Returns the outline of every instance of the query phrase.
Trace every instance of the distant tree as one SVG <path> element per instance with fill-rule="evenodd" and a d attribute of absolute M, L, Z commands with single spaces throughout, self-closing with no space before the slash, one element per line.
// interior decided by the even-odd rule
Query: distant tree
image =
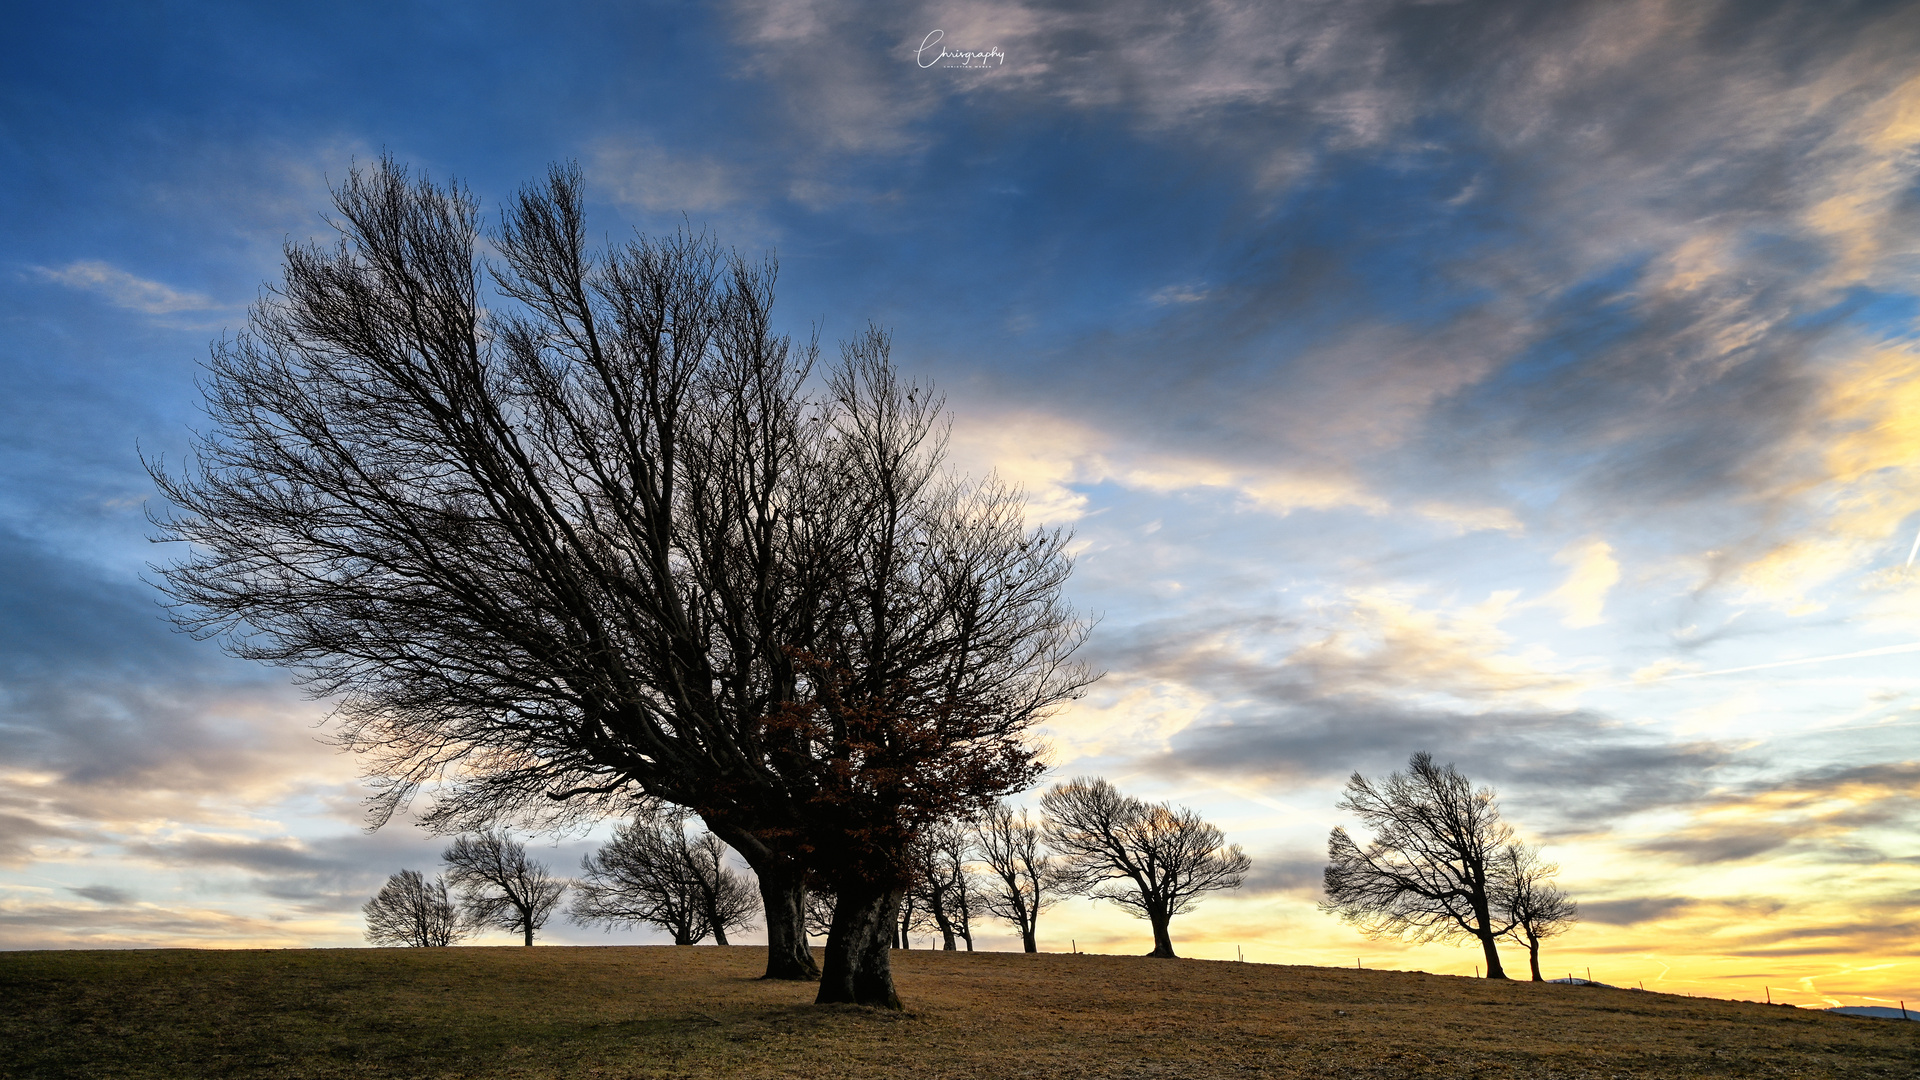
<path fill-rule="evenodd" d="M 967 823 L 947 820 L 930 827 L 910 850 L 914 881 L 908 897 L 922 927 L 941 936 L 943 950 L 955 951 L 959 942 L 964 942 L 968 951 L 973 951 L 971 924 L 981 910 L 980 899 L 981 885 L 970 867 L 971 831 Z"/>
<path fill-rule="evenodd" d="M 1502 850 L 1499 878 L 1503 881 L 1498 903 L 1510 927 L 1508 935 L 1527 945 L 1532 981 L 1544 981 L 1539 962 L 1539 947 L 1542 940 L 1562 934 L 1578 920 L 1577 904 L 1550 881 L 1558 872 L 1558 865 L 1542 861 L 1537 850 L 1520 843 L 1512 843 Z"/>
<path fill-rule="evenodd" d="M 709 832 L 689 840 L 683 813 L 656 805 L 645 808 L 629 823 L 619 826 L 610 842 L 584 857 L 570 916 L 577 922 L 656 926 L 669 931 L 677 945 L 694 945 L 710 933 L 719 945 L 727 945 L 727 930 L 748 928 L 760 904 L 756 891 L 744 878 L 725 865 L 725 845 Z"/>
<path fill-rule="evenodd" d="M 429 881 L 418 871 L 408 869 L 392 875 L 380 891 L 362 907 L 367 920 L 366 939 L 376 946 L 441 947 L 450 945 L 464 937 L 468 929 L 463 923 L 458 909 L 450 897 L 444 878 L 437 876 Z"/>
<path fill-rule="evenodd" d="M 488 925 L 524 935 L 524 945 L 533 946 L 535 932 L 546 923 L 567 889 L 567 882 L 553 879 L 544 865 L 528 860 L 524 846 L 501 832 L 487 831 L 473 837 L 459 836 L 441 856 L 449 868 L 447 878 L 460 894 L 460 903 L 472 925 Z"/>
<path fill-rule="evenodd" d="M 998 802 L 985 813 L 974 829 L 975 850 L 990 876 L 978 895 L 983 912 L 1011 923 L 1019 932 L 1025 953 L 1037 952 L 1037 922 L 1039 915 L 1068 895 L 1056 859 L 1042 847 L 1042 829 L 1023 808 L 1017 815 L 1003 802 Z"/>
<path fill-rule="evenodd" d="M 1175 957 L 1168 927 L 1172 918 L 1191 910 L 1205 892 L 1238 888 L 1251 864 L 1239 845 L 1227 845 L 1220 830 L 1202 820 L 1189 809 L 1149 803 L 1123 795 L 1103 778 L 1081 778 L 1054 786 L 1041 796 L 1046 841 L 1063 857 L 1062 879 L 1072 890 L 1114 903 L 1152 925 L 1155 957 Z"/>
<path fill-rule="evenodd" d="M 920 906 L 921 895 L 916 888 L 910 887 L 903 891 L 899 904 L 892 948 L 911 949 L 911 934 L 918 932 L 924 933 L 931 930 L 933 925 L 925 909 Z"/>
<path fill-rule="evenodd" d="M 806 934 L 818 937 L 827 937 L 830 933 L 837 899 L 830 890 L 818 887 L 807 890 L 803 924 Z"/>
<path fill-rule="evenodd" d="M 1482 945 L 1488 978 L 1506 979 L 1496 943 L 1513 925 L 1499 908 L 1506 882 L 1503 855 L 1513 832 L 1502 820 L 1492 790 L 1477 789 L 1451 765 L 1435 766 L 1430 753 L 1413 754 L 1407 773 L 1395 773 L 1378 785 L 1355 772 L 1338 807 L 1356 814 L 1376 836 L 1363 848 L 1340 826 L 1329 837 L 1329 863 L 1324 874 L 1326 900 L 1319 905 L 1372 937 L 1403 936 L 1418 941 L 1475 939 Z"/>

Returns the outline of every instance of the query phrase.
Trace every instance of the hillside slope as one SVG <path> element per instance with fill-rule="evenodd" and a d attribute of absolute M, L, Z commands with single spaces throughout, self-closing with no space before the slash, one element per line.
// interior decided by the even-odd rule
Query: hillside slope
<path fill-rule="evenodd" d="M 1424 974 L 1101 956 L 897 952 L 894 959 L 907 1014 L 810 1006 L 812 986 L 755 981 L 763 957 L 757 948 L 502 948 L 418 950 L 0 952 L 0 1077 L 773 1077 L 1196 1077 L 1909 1077 L 1920 1076 L 1920 1027 L 1779 1007 L 1577 986 L 1504 983 Z"/>

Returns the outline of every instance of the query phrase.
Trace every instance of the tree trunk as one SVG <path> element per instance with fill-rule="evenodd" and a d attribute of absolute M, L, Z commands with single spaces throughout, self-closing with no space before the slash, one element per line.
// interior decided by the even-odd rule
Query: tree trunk
<path fill-rule="evenodd" d="M 804 921 L 807 896 L 807 890 L 801 873 L 773 867 L 754 866 L 763 902 L 768 942 L 767 964 L 763 979 L 809 981 L 820 978 L 820 971 L 807 944 Z"/>
<path fill-rule="evenodd" d="M 1034 928 L 1029 926 L 1022 928 L 1022 936 L 1023 952 L 1028 953 L 1037 953 L 1037 948 Z"/>
<path fill-rule="evenodd" d="M 1537 937 L 1529 933 L 1527 941 L 1532 982 L 1544 982 L 1539 963 L 1539 942 Z"/>
<path fill-rule="evenodd" d="M 902 891 L 868 886 L 847 888 L 838 893 L 816 1004 L 850 1003 L 899 1010 L 903 1007 L 892 980 L 889 949 L 898 920 Z"/>
<path fill-rule="evenodd" d="M 1169 927 L 1171 915 L 1150 911 L 1149 917 L 1154 937 L 1154 949 L 1148 956 L 1159 958 L 1177 958 L 1171 943 Z"/>
<path fill-rule="evenodd" d="M 1480 935 L 1486 962 L 1486 979 L 1504 979 L 1508 978 L 1501 963 L 1497 948 L 1496 939 L 1491 933 Z"/>
<path fill-rule="evenodd" d="M 713 926 L 713 932 L 717 946 L 725 946 L 729 945 L 724 928 L 720 923 L 716 921 Z"/>
<path fill-rule="evenodd" d="M 529 918 L 524 925 L 524 945 L 530 947 L 534 944 L 534 930 Z"/>

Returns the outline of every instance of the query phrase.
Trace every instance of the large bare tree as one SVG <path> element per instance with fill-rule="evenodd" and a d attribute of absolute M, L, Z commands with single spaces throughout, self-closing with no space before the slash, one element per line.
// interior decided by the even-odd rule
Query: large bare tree
<path fill-rule="evenodd" d="M 632 821 L 617 827 L 611 841 L 582 858 L 582 878 L 577 882 L 570 916 L 577 922 L 656 926 L 670 932 L 676 945 L 694 945 L 711 933 L 718 945 L 728 945 L 727 930 L 748 928 L 759 905 L 754 888 L 726 865 L 724 844 L 710 833 L 688 838 L 683 814 L 658 804 L 642 808 Z"/>
<path fill-rule="evenodd" d="M 1532 982 L 1544 981 L 1539 961 L 1540 941 L 1565 933 L 1578 919 L 1577 904 L 1551 881 L 1559 870 L 1559 866 L 1542 860 L 1537 849 L 1515 841 L 1502 850 L 1498 860 L 1501 886 L 1497 905 L 1510 925 L 1508 935 L 1527 946 Z"/>
<path fill-rule="evenodd" d="M 449 893 L 443 876 L 428 880 L 417 870 L 403 870 L 391 876 L 379 892 L 362 907 L 368 924 L 365 936 L 369 942 L 378 946 L 435 947 L 449 946 L 467 935 L 469 928 Z"/>
<path fill-rule="evenodd" d="M 1240 887 L 1251 862 L 1239 846 L 1226 844 L 1222 833 L 1190 810 L 1124 796 L 1103 778 L 1079 778 L 1051 788 L 1041 796 L 1046 841 L 1063 859 L 1062 875 L 1070 889 L 1110 901 L 1151 924 L 1154 940 L 1153 957 L 1175 958 L 1170 935 L 1170 919 L 1193 909 L 1204 893 Z"/>
<path fill-rule="evenodd" d="M 1012 923 L 1019 933 L 1025 953 L 1037 952 L 1037 922 L 1040 914 L 1067 896 L 1067 883 L 1061 876 L 1062 868 L 1042 844 L 1042 829 L 1024 808 L 1017 813 L 1004 803 L 997 803 L 982 816 L 975 828 L 975 849 L 991 878 L 979 896 L 984 912 Z"/>
<path fill-rule="evenodd" d="M 1506 979 L 1496 941 L 1511 929 L 1511 920 L 1499 908 L 1506 881 L 1503 853 L 1512 839 L 1512 829 L 1503 822 L 1492 790 L 1475 787 L 1451 765 L 1438 766 L 1427 752 L 1413 754 L 1406 773 L 1395 772 L 1378 784 L 1354 773 L 1338 806 L 1355 814 L 1375 835 L 1363 848 L 1340 826 L 1331 831 L 1322 909 L 1340 916 L 1369 936 L 1404 936 L 1417 941 L 1473 939 L 1482 945 L 1488 978 Z"/>
<path fill-rule="evenodd" d="M 293 667 L 316 693 L 338 696 L 339 741 L 364 755 L 380 793 L 375 820 L 427 791 L 426 822 L 446 831 L 573 817 L 622 816 L 643 794 L 691 808 L 756 871 L 765 908 L 770 978 L 817 977 L 802 923 L 811 878 L 838 895 L 821 1000 L 896 1004 L 884 943 L 906 876 L 905 851 L 924 824 L 1029 784 L 1036 772 L 1026 729 L 1091 677 L 1069 661 L 1085 630 L 1060 596 L 1070 565 L 1062 534 L 1025 531 L 1014 491 L 946 476 L 939 402 L 894 375 L 885 335 L 873 330 L 849 345 L 821 393 L 811 378 L 814 352 L 772 331 L 773 267 L 725 256 L 704 237 L 640 238 L 603 254 L 586 245 L 578 170 L 559 168 L 510 202 L 492 239 L 499 263 L 480 259 L 477 201 L 457 184 L 440 188 L 386 160 L 352 174 L 335 194 L 339 246 L 287 248 L 285 278 L 251 312 L 248 332 L 215 347 L 205 382 L 211 421 L 184 475 L 152 470 L 173 509 L 157 519 L 161 538 L 189 542 L 189 553 L 161 571 L 184 625 L 242 656 Z"/>

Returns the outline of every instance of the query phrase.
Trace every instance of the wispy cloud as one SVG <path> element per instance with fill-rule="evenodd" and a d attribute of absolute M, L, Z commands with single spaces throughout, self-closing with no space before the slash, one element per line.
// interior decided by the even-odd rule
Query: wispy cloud
<path fill-rule="evenodd" d="M 95 294 L 124 309 L 155 315 L 213 311 L 226 306 L 203 294 L 179 290 L 165 284 L 139 277 L 103 261 L 82 259 L 57 268 L 35 267 L 31 271 L 41 279 Z"/>

